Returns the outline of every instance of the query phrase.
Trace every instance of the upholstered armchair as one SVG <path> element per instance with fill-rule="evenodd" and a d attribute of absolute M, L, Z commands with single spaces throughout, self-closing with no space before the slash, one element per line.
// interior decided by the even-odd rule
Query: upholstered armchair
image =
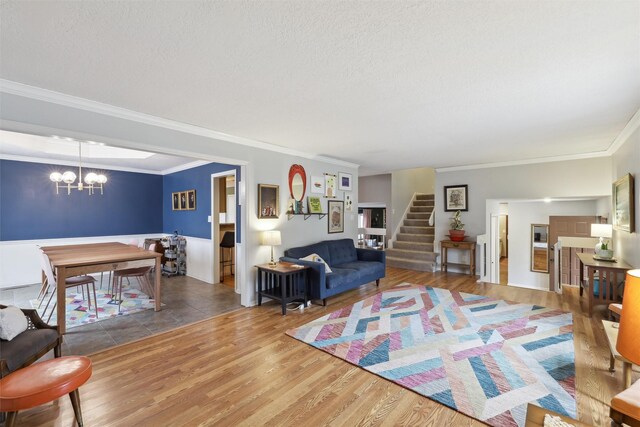
<path fill-rule="evenodd" d="M 11 341 L 0 340 L 0 378 L 1 378 L 16 370 L 27 366 L 33 363 L 53 349 L 55 357 L 61 357 L 62 337 L 55 326 L 51 326 L 43 322 L 35 309 L 21 309 L 28 322 L 28 326 L 27 330 L 14 337 Z M 0 308 L 7 308 L 3 304 Z"/>

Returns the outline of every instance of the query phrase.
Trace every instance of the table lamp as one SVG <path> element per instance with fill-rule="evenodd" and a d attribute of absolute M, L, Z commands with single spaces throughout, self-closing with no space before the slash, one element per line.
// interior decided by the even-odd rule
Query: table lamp
<path fill-rule="evenodd" d="M 640 269 L 636 269 L 627 271 L 625 283 L 621 316 L 616 348 L 623 357 L 634 364 L 640 365 L 640 341 L 639 337 L 640 325 Z"/>
<path fill-rule="evenodd" d="M 611 224 L 591 224 L 591 237 L 599 237 L 599 241 L 595 247 L 595 252 L 598 257 L 605 258 L 613 258 L 613 250 L 609 248 L 609 241 L 605 241 L 604 239 L 610 239 L 612 236 L 612 232 L 613 228 Z"/>
<path fill-rule="evenodd" d="M 271 260 L 269 263 L 269 267 L 275 267 L 278 263 L 274 261 L 273 250 L 273 246 L 281 245 L 281 235 L 280 231 L 274 230 L 270 230 L 272 231 L 267 231 L 263 232 L 262 237 L 262 245 L 271 246 Z"/>

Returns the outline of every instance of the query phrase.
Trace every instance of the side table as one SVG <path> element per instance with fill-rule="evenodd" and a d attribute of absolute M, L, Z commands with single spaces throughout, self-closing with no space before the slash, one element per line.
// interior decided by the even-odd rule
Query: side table
<path fill-rule="evenodd" d="M 261 305 L 263 296 L 272 299 L 281 301 L 282 315 L 286 315 L 286 304 L 290 302 L 298 300 L 303 301 L 304 307 L 307 307 L 307 274 L 308 266 L 302 266 L 296 267 L 295 264 L 284 262 L 278 262 L 274 268 L 268 264 L 257 265 L 258 273 L 258 305 Z"/>
<path fill-rule="evenodd" d="M 474 277 L 475 275 L 476 241 L 459 241 L 443 240 L 440 242 L 441 246 L 442 257 L 441 266 L 441 271 L 447 272 L 449 265 L 457 265 L 462 266 L 469 267 L 470 276 Z M 470 255 L 470 264 L 456 264 L 448 262 L 448 249 L 468 250 Z"/>
<path fill-rule="evenodd" d="M 606 305 L 621 302 L 623 296 L 620 292 L 619 285 L 624 282 L 627 270 L 634 268 L 622 260 L 616 261 L 600 261 L 593 258 L 593 254 L 585 253 L 576 253 L 580 263 L 579 277 L 580 281 L 580 297 L 587 288 L 588 306 L 588 314 L 591 318 L 594 305 Z M 598 292 L 594 290 L 596 279 L 598 283 Z M 585 279 L 584 274 L 585 266 L 587 271 L 587 279 Z"/>

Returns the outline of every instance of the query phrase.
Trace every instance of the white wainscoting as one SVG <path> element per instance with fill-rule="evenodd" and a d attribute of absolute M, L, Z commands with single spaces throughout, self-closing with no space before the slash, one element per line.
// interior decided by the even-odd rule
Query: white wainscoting
<path fill-rule="evenodd" d="M 12 288 L 41 282 L 40 254 L 38 246 L 47 246 L 110 242 L 119 242 L 127 244 L 134 239 L 142 240 L 146 238 L 162 238 L 167 234 L 146 234 L 142 235 L 130 235 L 51 239 L 0 242 L 0 288 Z M 187 236 L 187 276 L 213 284 L 213 249 L 211 240 Z"/>
<path fill-rule="evenodd" d="M 10 241 L 0 242 L 0 288 L 8 288 L 28 285 L 41 282 L 40 252 L 37 248 L 40 246 L 67 245 L 76 244 L 110 242 L 121 242 L 127 244 L 133 239 L 160 238 L 165 234 L 146 234 L 144 235 L 127 235 L 53 239 Z"/>
<path fill-rule="evenodd" d="M 187 252 L 187 276 L 203 281 L 210 284 L 213 284 L 213 249 L 212 240 L 194 237 L 186 236 L 187 244 L 186 250 Z"/>

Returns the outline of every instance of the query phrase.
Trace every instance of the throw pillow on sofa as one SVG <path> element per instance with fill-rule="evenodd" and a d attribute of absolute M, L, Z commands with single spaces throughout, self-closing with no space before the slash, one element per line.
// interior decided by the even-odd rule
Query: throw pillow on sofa
<path fill-rule="evenodd" d="M 314 253 L 302 258 L 299 259 L 302 260 L 317 262 L 321 262 L 324 263 L 325 267 L 325 273 L 332 273 L 332 271 L 326 262 L 318 255 Z"/>
<path fill-rule="evenodd" d="M 10 341 L 15 337 L 26 330 L 28 327 L 28 321 L 22 310 L 14 306 L 9 306 L 3 309 L 0 309 L 0 339 Z"/>

